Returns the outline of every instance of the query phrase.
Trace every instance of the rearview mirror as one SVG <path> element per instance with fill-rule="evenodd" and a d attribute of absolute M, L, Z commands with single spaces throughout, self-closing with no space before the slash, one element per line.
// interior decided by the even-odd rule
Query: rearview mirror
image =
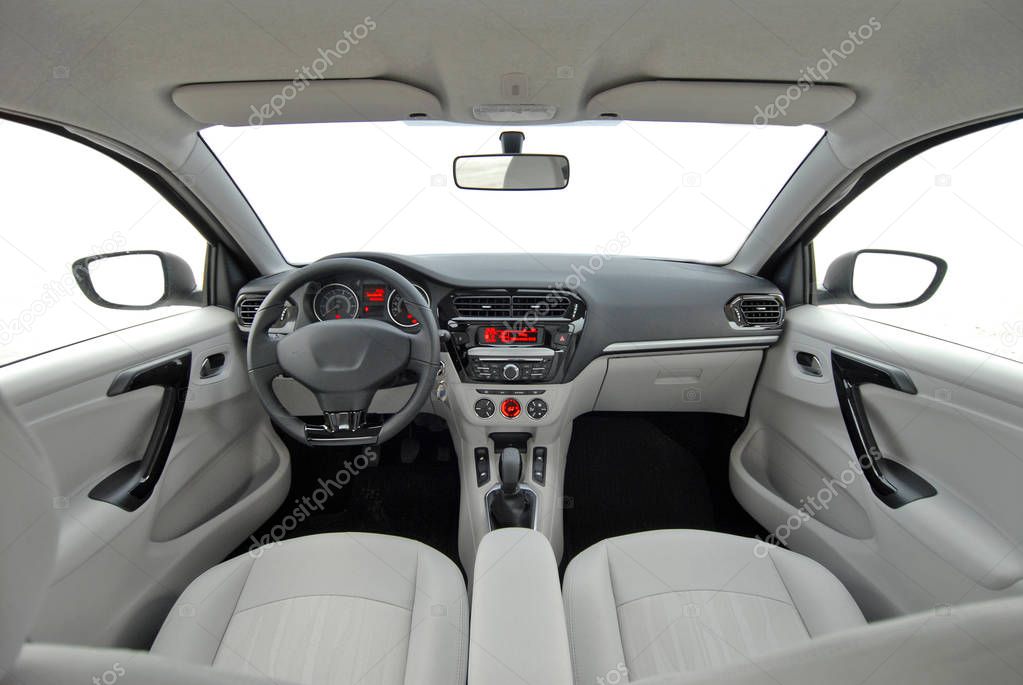
<path fill-rule="evenodd" d="M 72 273 L 79 287 L 91 302 L 105 308 L 128 310 L 146 310 L 164 306 L 201 304 L 201 291 L 197 291 L 194 275 L 190 266 L 181 258 L 173 254 L 156 251 L 127 251 L 90 256 L 76 260 L 72 266 Z"/>
<path fill-rule="evenodd" d="M 868 249 L 844 254 L 834 260 L 827 270 L 823 284 L 823 290 L 818 292 L 818 303 L 823 304 L 853 304 L 869 308 L 881 309 L 902 308 L 919 305 L 932 297 L 942 282 L 947 271 L 947 264 L 944 259 L 924 254 L 900 251 Z"/>
<path fill-rule="evenodd" d="M 453 175 L 457 187 L 464 189 L 487 190 L 541 190 L 564 189 L 569 183 L 569 162 L 566 156 L 558 155 L 528 154 L 499 154 L 497 155 L 474 155 L 457 157 L 454 161 Z"/>

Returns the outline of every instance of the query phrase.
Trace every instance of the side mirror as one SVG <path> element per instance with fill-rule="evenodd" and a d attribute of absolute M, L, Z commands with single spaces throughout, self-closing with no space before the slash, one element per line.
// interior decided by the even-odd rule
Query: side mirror
<path fill-rule="evenodd" d="M 195 278 L 191 268 L 183 259 L 173 254 L 156 251 L 126 251 L 90 256 L 76 260 L 72 266 L 72 273 L 79 287 L 90 301 L 101 307 L 126 310 L 145 310 L 174 305 L 197 305 L 202 303 L 201 291 L 197 291 Z"/>
<path fill-rule="evenodd" d="M 844 254 L 834 260 L 826 272 L 822 290 L 818 292 L 818 303 L 823 304 L 853 304 L 869 308 L 882 309 L 902 308 L 916 306 L 931 298 L 941 284 L 947 272 L 947 263 L 941 258 L 918 253 L 888 250 L 868 249 Z"/>

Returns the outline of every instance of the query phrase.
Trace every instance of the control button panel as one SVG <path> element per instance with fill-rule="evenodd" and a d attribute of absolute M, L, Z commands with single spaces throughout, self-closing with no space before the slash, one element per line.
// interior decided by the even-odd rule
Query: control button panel
<path fill-rule="evenodd" d="M 532 478 L 534 482 L 542 486 L 545 486 L 545 480 L 547 460 L 547 447 L 534 447 L 532 457 Z"/>
<path fill-rule="evenodd" d="M 477 401 L 474 406 L 474 410 L 477 416 L 484 419 L 493 416 L 496 410 L 494 402 L 487 398 L 482 398 Z"/>
<path fill-rule="evenodd" d="M 510 382 L 521 381 L 544 381 L 550 376 L 553 368 L 553 356 L 540 360 L 517 360 L 513 361 L 499 360 L 473 359 L 469 366 L 470 375 L 476 380 L 493 380 Z"/>
<path fill-rule="evenodd" d="M 548 405 L 543 399 L 535 398 L 530 400 L 526 409 L 527 413 L 532 419 L 537 420 L 541 419 L 548 413 Z"/>
<path fill-rule="evenodd" d="M 488 447 L 477 447 L 474 451 L 474 457 L 477 480 L 477 487 L 481 486 L 490 481 L 490 457 Z"/>

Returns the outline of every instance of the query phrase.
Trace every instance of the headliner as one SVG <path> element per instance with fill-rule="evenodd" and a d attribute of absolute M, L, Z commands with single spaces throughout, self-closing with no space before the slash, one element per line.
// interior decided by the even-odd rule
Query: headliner
<path fill-rule="evenodd" d="M 0 63 L 5 71 L 1 107 L 71 124 L 109 136 L 146 152 L 175 170 L 185 159 L 201 126 L 172 104 L 171 90 L 186 83 L 289 78 L 368 16 L 377 27 L 324 75 L 328 78 L 391 78 L 423 88 L 440 98 L 445 119 L 468 121 L 475 103 L 502 103 L 500 76 L 515 71 L 528 75 L 529 101 L 557 105 L 559 121 L 585 118 L 588 98 L 598 91 L 640 79 L 728 79 L 792 81 L 874 16 L 881 28 L 832 70 L 829 82 L 847 85 L 858 95 L 855 105 L 826 126 L 834 153 L 850 168 L 897 143 L 964 121 L 990 116 L 1023 106 L 1023 5 L 1012 0 L 887 0 L 850 3 L 838 0 L 746 0 L 517 2 L 437 0 L 422 4 L 404 0 L 369 2 L 250 0 L 192 3 L 173 0 L 97 0 L 92 2 L 8 0 L 0 13 Z"/>

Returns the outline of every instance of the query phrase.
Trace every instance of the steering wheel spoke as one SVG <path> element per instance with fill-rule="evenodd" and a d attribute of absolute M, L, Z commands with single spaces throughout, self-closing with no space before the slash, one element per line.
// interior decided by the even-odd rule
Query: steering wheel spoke
<path fill-rule="evenodd" d="M 305 424 L 305 439 L 308 444 L 325 446 L 329 445 L 338 446 L 374 444 L 378 442 L 382 425 L 366 425 L 366 415 L 365 411 L 324 412 L 324 423 L 320 425 Z"/>

